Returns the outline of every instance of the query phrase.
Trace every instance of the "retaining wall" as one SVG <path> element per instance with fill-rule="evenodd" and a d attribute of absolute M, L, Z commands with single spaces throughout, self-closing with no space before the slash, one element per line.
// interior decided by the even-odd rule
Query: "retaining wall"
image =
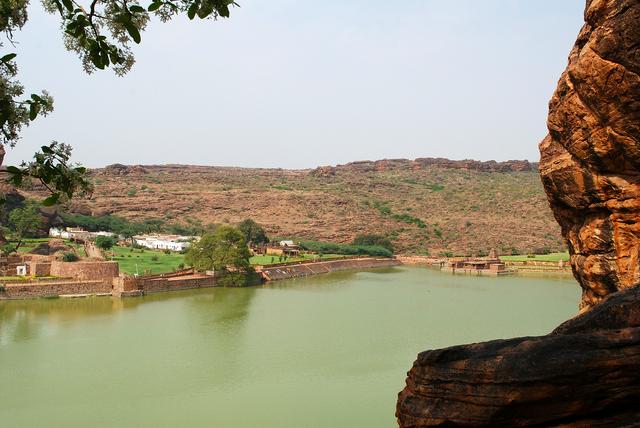
<path fill-rule="evenodd" d="M 151 293 L 186 289 L 203 288 L 212 287 L 216 286 L 216 281 L 214 276 L 195 274 L 184 275 L 178 276 L 171 275 L 164 277 L 161 276 L 148 278 L 141 277 L 137 278 L 131 277 L 123 277 L 115 278 L 113 282 L 113 296 L 132 296 Z"/>
<path fill-rule="evenodd" d="M 13 299 L 23 299 L 49 297 L 53 297 L 63 295 L 86 294 L 106 294 L 111 293 L 111 285 L 99 280 L 93 281 L 55 280 L 57 281 L 36 281 L 25 283 L 10 283 L 4 284 L 4 291 L 0 290 L 0 300 Z"/>
<path fill-rule="evenodd" d="M 56 260 L 51 262 L 51 275 L 59 277 L 72 278 L 77 280 L 88 281 L 99 280 L 109 284 L 110 288 L 114 278 L 119 277 L 119 267 L 117 262 L 113 261 L 91 261 L 65 262 Z"/>
<path fill-rule="evenodd" d="M 373 258 L 361 258 L 359 259 L 331 260 L 320 262 L 293 264 L 282 266 L 271 266 L 263 267 L 261 271 L 263 278 L 267 281 L 309 276 L 317 274 L 334 272 L 348 270 L 395 266 L 400 265 L 399 261 L 394 259 L 384 258 L 379 259 Z"/>

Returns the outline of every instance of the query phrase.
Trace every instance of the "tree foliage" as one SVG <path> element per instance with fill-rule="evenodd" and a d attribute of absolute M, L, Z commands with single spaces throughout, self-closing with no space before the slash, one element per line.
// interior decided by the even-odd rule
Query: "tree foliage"
<path fill-rule="evenodd" d="M 205 234 L 199 241 L 192 244 L 185 258 L 185 262 L 199 270 L 214 270 L 222 273 L 232 271 L 244 271 L 250 268 L 249 260 L 250 254 L 243 235 L 239 230 L 231 226 L 224 225 L 217 228 L 215 232 Z"/>
<path fill-rule="evenodd" d="M 108 250 L 112 248 L 116 243 L 116 239 L 110 236 L 99 236 L 95 238 L 95 243 L 97 247 L 103 250 Z"/>
<path fill-rule="evenodd" d="M 330 243 L 311 241 L 303 241 L 299 243 L 302 248 L 309 251 L 317 253 L 330 254 L 355 255 L 364 255 L 376 257 L 392 257 L 393 255 L 391 251 L 386 248 L 379 246 L 354 245 Z"/>
<path fill-rule="evenodd" d="M 353 241 L 353 245 L 360 246 L 377 246 L 384 247 L 393 253 L 393 245 L 389 239 L 381 235 L 371 234 L 362 234 L 355 237 Z"/>
<path fill-rule="evenodd" d="M 248 243 L 260 244 L 267 243 L 269 240 L 263 228 L 257 223 L 251 219 L 246 219 L 238 224 L 238 229 L 243 233 L 245 241 Z"/>
<path fill-rule="evenodd" d="M 29 202 L 24 207 L 13 209 L 9 215 L 9 223 L 15 233 L 18 243 L 15 249 L 17 251 L 21 244 L 23 239 L 37 236 L 38 231 L 44 226 L 44 220 L 36 204 L 32 202 Z"/>

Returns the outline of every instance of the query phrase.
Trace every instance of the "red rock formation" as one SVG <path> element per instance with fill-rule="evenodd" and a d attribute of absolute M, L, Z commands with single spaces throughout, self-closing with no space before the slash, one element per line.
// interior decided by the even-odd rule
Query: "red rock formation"
<path fill-rule="evenodd" d="M 585 24 L 569 57 L 569 64 L 550 103 L 549 134 L 541 144 L 540 172 L 551 207 L 569 246 L 574 274 L 583 289 L 582 314 L 563 324 L 547 336 L 500 340 L 421 353 L 408 374 L 406 387 L 399 395 L 396 414 L 401 427 L 456 426 L 475 427 L 538 426 L 640 426 L 640 286 L 640 168 L 640 0 L 587 0 Z"/>
<path fill-rule="evenodd" d="M 585 17 L 586 22 L 570 55 L 567 70 L 563 73 L 556 92 L 551 101 L 548 125 L 550 135 L 540 144 L 541 156 L 540 172 L 553 212 L 561 227 L 569 246 L 574 273 L 583 288 L 582 307 L 591 306 L 611 292 L 638 285 L 640 281 L 640 44 L 640 3 L 636 0 L 588 1 Z"/>
<path fill-rule="evenodd" d="M 613 294 L 604 304 L 563 324 L 548 336 L 519 338 L 459 346 L 420 353 L 408 375 L 407 386 L 399 395 L 397 416 L 401 427 L 456 426 L 467 427 L 554 426 L 629 426 L 640 421 L 640 287 Z"/>

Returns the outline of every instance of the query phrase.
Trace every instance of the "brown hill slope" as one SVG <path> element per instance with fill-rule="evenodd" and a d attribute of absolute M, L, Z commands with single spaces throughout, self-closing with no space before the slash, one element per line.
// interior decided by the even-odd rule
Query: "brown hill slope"
<path fill-rule="evenodd" d="M 486 251 L 494 247 L 507 253 L 514 247 L 522 252 L 545 247 L 554 250 L 563 248 L 559 229 L 552 216 L 538 176 L 537 165 L 526 161 L 486 162 L 423 158 L 414 160 L 391 160 L 355 162 L 335 167 L 322 167 L 311 170 L 292 170 L 170 165 L 156 166 L 134 166 L 114 165 L 91 172 L 97 188 L 92 200 L 73 203 L 74 210 L 98 215 L 115 214 L 130 219 L 162 219 L 171 223 L 235 223 L 249 216 L 264 225 L 271 236 L 300 238 L 349 243 L 359 233 L 380 233 L 391 237 L 398 250 L 405 252 L 469 254 Z"/>

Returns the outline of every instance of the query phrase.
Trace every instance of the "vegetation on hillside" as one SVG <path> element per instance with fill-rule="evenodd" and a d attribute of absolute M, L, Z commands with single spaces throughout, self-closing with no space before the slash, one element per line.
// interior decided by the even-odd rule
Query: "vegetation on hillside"
<path fill-rule="evenodd" d="M 392 257 L 393 253 L 388 249 L 382 246 L 376 245 L 363 245 L 341 244 L 312 241 L 301 241 L 300 246 L 305 250 L 320 254 L 360 255 L 379 257 Z"/>
<path fill-rule="evenodd" d="M 336 168 L 334 174 L 320 175 L 312 171 L 301 171 L 179 166 L 132 167 L 124 174 L 112 172 L 110 168 L 93 172 L 95 190 L 93 198 L 82 203 L 84 211 L 109 212 L 119 217 L 140 222 L 151 220 L 187 227 L 206 228 L 213 224 L 237 224 L 249 217 L 261 226 L 268 236 L 294 236 L 307 241 L 351 243 L 357 235 L 377 234 L 389 239 L 396 253 L 474 255 L 495 249 L 501 254 L 525 254 L 542 249 L 561 251 L 565 249 L 558 226 L 551 213 L 537 171 L 491 172 L 430 166 L 420 169 L 399 167 L 362 170 L 347 166 Z M 132 198 L 123 196 L 133 185 L 139 190 Z M 282 190 L 274 186 L 285 186 L 292 190 Z"/>

